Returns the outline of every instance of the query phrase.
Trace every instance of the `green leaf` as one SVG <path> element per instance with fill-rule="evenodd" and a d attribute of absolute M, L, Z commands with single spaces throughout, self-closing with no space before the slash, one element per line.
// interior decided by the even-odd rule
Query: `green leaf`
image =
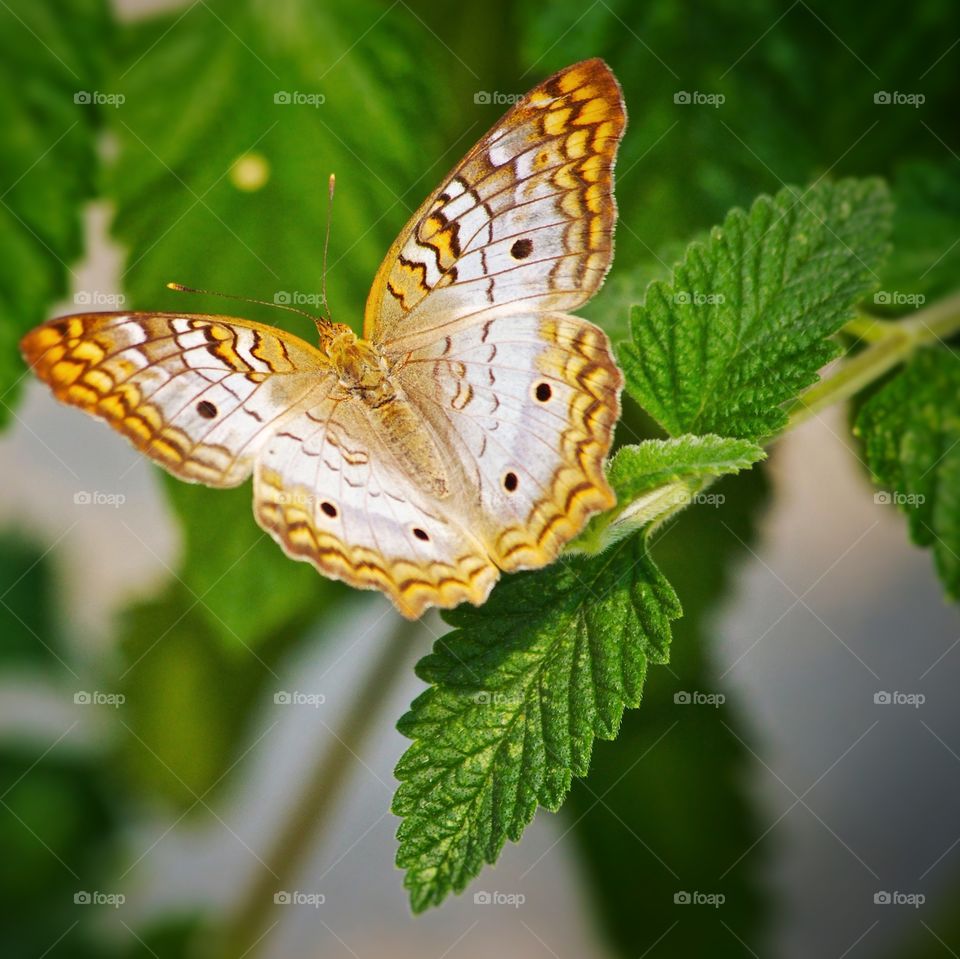
<path fill-rule="evenodd" d="M 399 730 L 414 741 L 396 767 L 399 786 L 393 808 L 403 818 L 397 864 L 408 871 L 405 881 L 415 912 L 440 903 L 451 891 L 460 893 L 486 862 L 494 863 L 506 838 L 517 841 L 539 805 L 555 811 L 569 790 L 572 777 L 586 775 L 595 738 L 614 738 L 625 708 L 638 706 L 648 663 L 667 662 L 671 621 L 682 613 L 675 593 L 649 557 L 643 537 L 634 537 L 599 557 L 566 559 L 545 570 L 510 577 L 499 586 L 485 606 L 445 614 L 455 630 L 437 642 L 432 653 L 418 664 L 418 675 L 431 684 L 399 722 Z"/>
<path fill-rule="evenodd" d="M 632 340 L 623 346 L 620 355 L 630 393 L 672 435 L 688 432 L 759 438 L 776 432 L 787 421 L 782 406 L 817 379 L 817 370 L 837 353 L 837 345 L 828 339 L 851 315 L 853 305 L 876 285 L 890 226 L 891 207 L 886 186 L 878 180 L 848 180 L 834 184 L 822 183 L 804 191 L 788 187 L 772 198 L 760 197 L 748 212 L 733 210 L 705 243 L 692 243 L 670 282 L 654 282 L 647 290 L 645 303 L 632 311 Z"/>
<path fill-rule="evenodd" d="M 36 0 L 28 4 L 0 5 L 0 118 L 4 132 L 4 147 L 0 154 L 0 232 L 4 242 L 0 268 L 0 426 L 8 419 L 26 374 L 18 348 L 19 337 L 46 317 L 49 307 L 67 292 L 72 263 L 80 257 L 83 241 L 80 205 L 92 196 L 97 168 L 95 149 L 101 110 L 96 104 L 74 102 L 78 94 L 98 92 L 101 67 L 111 32 L 107 4 L 101 0 Z"/>
<path fill-rule="evenodd" d="M 652 439 L 620 448 L 607 467 L 607 478 L 617 494 L 617 507 L 594 518 L 584 532 L 568 547 L 572 551 L 596 552 L 631 531 L 656 521 L 693 502 L 696 494 L 717 477 L 746 469 L 766 457 L 764 450 L 754 442 L 708 434 L 703 436 L 687 435 L 666 440 Z"/>
<path fill-rule="evenodd" d="M 911 539 L 918 545 L 932 548 L 937 570 L 949 596 L 960 599 L 960 356 L 946 348 L 931 348 L 918 352 L 901 371 L 863 404 L 854 431 L 863 438 L 867 463 L 880 490 L 874 498 L 879 503 L 895 502 L 907 518 Z"/>
<path fill-rule="evenodd" d="M 172 294 L 163 287 L 170 280 L 262 298 L 318 310 L 329 172 L 337 173 L 327 284 L 334 318 L 358 328 L 366 295 L 378 263 L 407 218 L 452 161 L 444 155 L 444 126 L 451 105 L 417 65 L 423 29 L 411 16 L 385 17 L 381 3 L 362 0 L 335 9 L 306 0 L 289 0 L 281 10 L 257 0 L 211 0 L 181 13 L 130 27 L 124 38 L 127 49 L 117 66 L 117 87 L 127 96 L 124 108 L 111 116 L 119 152 L 106 186 L 117 207 L 114 231 L 130 252 L 125 284 L 136 307 L 224 311 L 223 299 Z M 252 305 L 243 305 L 242 314 L 277 325 L 286 322 L 304 336 L 316 337 L 311 322 Z"/>
<path fill-rule="evenodd" d="M 750 441 L 707 434 L 702 436 L 689 435 L 663 440 L 652 439 L 621 448 L 612 459 L 608 468 L 608 478 L 615 490 L 619 500 L 629 500 L 644 492 L 683 477 L 716 477 L 746 469 L 767 456 L 762 447 Z"/>

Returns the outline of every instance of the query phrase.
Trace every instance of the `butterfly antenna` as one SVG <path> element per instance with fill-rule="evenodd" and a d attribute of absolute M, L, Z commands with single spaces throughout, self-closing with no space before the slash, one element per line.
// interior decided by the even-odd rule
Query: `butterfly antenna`
<path fill-rule="evenodd" d="M 328 204 L 326 229 L 323 254 L 322 273 L 322 285 L 321 294 L 323 309 L 324 313 L 332 324 L 332 315 L 328 305 L 326 287 L 327 265 L 327 261 L 332 219 L 332 208 L 335 189 L 335 174 L 331 172 L 328 182 Z"/>
<path fill-rule="evenodd" d="M 215 296 L 233 299 L 274 308 L 281 309 L 301 315 L 311 319 L 322 331 L 329 323 L 322 318 L 293 306 L 287 304 L 262 300 L 245 296 L 196 288 L 177 283 L 171 282 L 166 284 L 167 288 L 175 291 Z"/>

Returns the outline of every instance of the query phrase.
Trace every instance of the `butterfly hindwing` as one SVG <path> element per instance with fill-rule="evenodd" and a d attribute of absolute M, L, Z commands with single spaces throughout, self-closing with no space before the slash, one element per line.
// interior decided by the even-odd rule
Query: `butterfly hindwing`
<path fill-rule="evenodd" d="M 464 601 L 483 602 L 498 575 L 481 542 L 468 528 L 460 512 L 461 496 L 453 496 L 458 477 L 451 474 L 449 487 L 430 489 L 430 477 L 445 476 L 445 465 L 436 462 L 421 486 L 410 481 L 410 462 L 429 462 L 432 456 L 421 422 L 416 433 L 392 430 L 383 411 L 371 409 L 347 393 L 335 391 L 327 400 L 292 419 L 272 439 L 256 464 L 254 501 L 257 520 L 292 557 L 310 561 L 322 572 L 360 588 L 378 588 L 387 594 L 406 617 L 418 617 L 428 605 L 454 606 Z"/>
<path fill-rule="evenodd" d="M 464 464 L 467 485 L 475 494 L 464 506 L 493 561 L 504 570 L 540 567 L 553 560 L 593 512 L 611 507 L 616 500 L 606 481 L 603 466 L 618 415 L 622 377 L 611 356 L 607 337 L 593 325 L 572 315 L 530 314 L 490 316 L 409 353 L 397 375 L 409 394 L 427 399 L 421 409 L 434 432 L 450 438 L 453 458 Z"/>

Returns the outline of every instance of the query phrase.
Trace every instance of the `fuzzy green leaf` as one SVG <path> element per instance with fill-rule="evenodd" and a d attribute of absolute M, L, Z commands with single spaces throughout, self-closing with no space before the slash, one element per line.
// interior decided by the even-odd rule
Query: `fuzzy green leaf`
<path fill-rule="evenodd" d="M 653 439 L 620 448 L 607 468 L 607 477 L 617 496 L 617 507 L 594 518 L 583 533 L 570 547 L 573 551 L 596 552 L 629 531 L 659 518 L 658 507 L 664 515 L 692 502 L 694 495 L 717 477 L 747 469 L 767 456 L 762 448 L 751 441 L 707 434 L 703 436 L 688 435 L 664 440 Z M 662 503 L 649 503 L 652 513 L 646 508 L 645 494 L 663 491 Z M 619 525 L 624 530 L 620 535 L 613 535 Z"/>
<path fill-rule="evenodd" d="M 612 459 L 608 469 L 608 479 L 615 489 L 619 501 L 625 502 L 649 490 L 681 478 L 712 477 L 738 472 L 765 458 L 766 454 L 761 447 L 750 441 L 707 434 L 703 436 L 688 435 L 666 440 L 646 440 L 636 445 L 622 447 Z"/>
<path fill-rule="evenodd" d="M 875 498 L 880 503 L 896 503 L 907 517 L 911 538 L 916 544 L 932 548 L 937 570 L 949 596 L 960 599 L 960 356 L 946 348 L 932 348 L 918 352 L 905 368 L 866 402 L 858 415 L 855 432 L 863 438 L 867 461 L 876 483 L 882 488 Z"/>
<path fill-rule="evenodd" d="M 886 186 L 879 180 L 847 180 L 834 184 L 822 183 L 804 191 L 787 187 L 772 198 L 760 197 L 747 213 L 735 208 L 704 243 L 692 243 L 670 282 L 652 282 L 643 305 L 633 308 L 632 339 L 619 352 L 631 395 L 672 435 L 688 432 L 759 438 L 773 433 L 785 423 L 783 404 L 817 379 L 817 370 L 836 354 L 836 345 L 828 339 L 851 315 L 854 304 L 876 286 L 890 228 L 891 207 Z"/>
<path fill-rule="evenodd" d="M 586 775 L 595 738 L 614 739 L 625 708 L 639 705 L 648 662 L 667 662 L 671 621 L 682 613 L 675 593 L 647 554 L 645 541 L 638 536 L 597 557 L 566 559 L 546 570 L 511 577 L 502 583 L 485 606 L 445 614 L 455 630 L 437 642 L 432 653 L 418 664 L 418 675 L 431 684 L 398 724 L 402 733 L 415 741 L 397 765 L 398 788 L 393 808 L 404 820 L 399 829 L 398 865 L 407 870 L 406 883 L 415 912 L 440 903 L 449 892 L 460 892 L 487 862 L 494 863 L 507 837 L 516 842 L 540 805 L 555 811 L 569 790 L 573 776 Z"/>

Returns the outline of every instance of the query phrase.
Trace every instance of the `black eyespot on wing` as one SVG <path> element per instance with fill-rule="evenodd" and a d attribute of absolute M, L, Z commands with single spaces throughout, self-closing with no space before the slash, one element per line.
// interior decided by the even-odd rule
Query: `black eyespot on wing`
<path fill-rule="evenodd" d="M 423 541 L 429 541 L 429 535 L 421 528 L 418 527 L 413 529 L 413 534 L 419 539 Z"/>
<path fill-rule="evenodd" d="M 202 400 L 197 404 L 196 411 L 202 418 L 211 419 L 217 416 L 217 407 L 211 402 L 207 400 Z"/>
<path fill-rule="evenodd" d="M 325 515 L 331 518 L 335 518 L 338 514 L 337 508 L 331 503 L 325 500 L 321 505 L 321 509 Z"/>
<path fill-rule="evenodd" d="M 506 473 L 503 479 L 503 487 L 509 492 L 514 492 L 518 486 L 518 477 L 513 471 Z"/>
<path fill-rule="evenodd" d="M 527 238 L 517 239 L 511 247 L 510 252 L 511 256 L 516 259 L 525 259 L 533 252 L 533 242 Z"/>
<path fill-rule="evenodd" d="M 541 402 L 548 402 L 552 395 L 552 388 L 548 383 L 542 382 L 536 386 L 535 393 L 536 399 Z"/>

